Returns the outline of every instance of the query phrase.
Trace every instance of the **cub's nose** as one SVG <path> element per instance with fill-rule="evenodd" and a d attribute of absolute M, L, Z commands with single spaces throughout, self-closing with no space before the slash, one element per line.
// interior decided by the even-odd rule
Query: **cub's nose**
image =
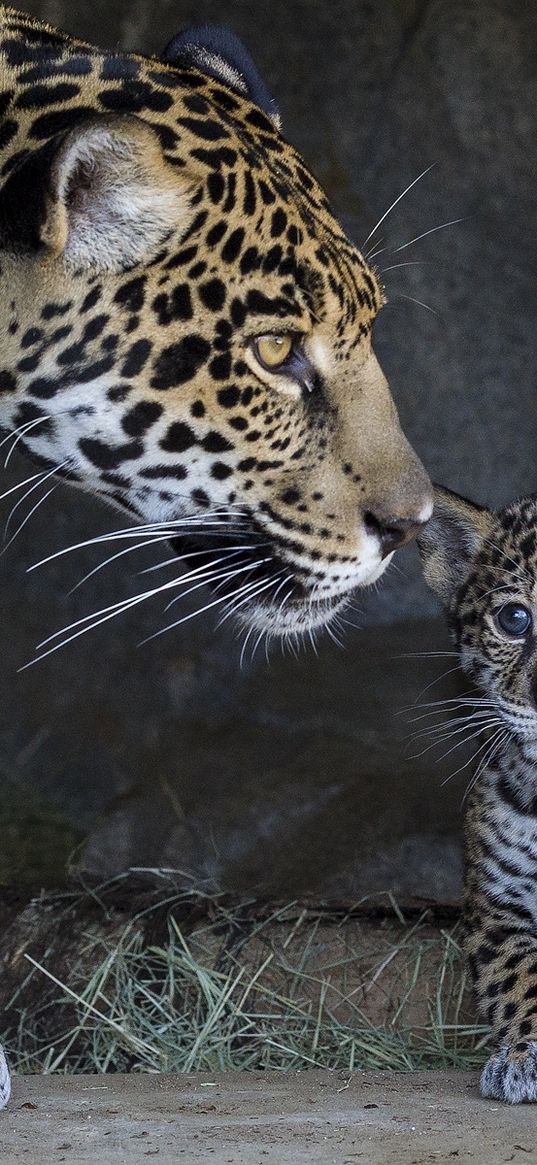
<path fill-rule="evenodd" d="M 383 559 L 415 537 L 424 524 L 424 522 L 415 518 L 401 517 L 393 515 L 385 515 L 378 512 L 368 511 L 364 516 L 364 524 L 367 532 L 377 536 L 380 542 L 381 550 L 381 555 Z"/>

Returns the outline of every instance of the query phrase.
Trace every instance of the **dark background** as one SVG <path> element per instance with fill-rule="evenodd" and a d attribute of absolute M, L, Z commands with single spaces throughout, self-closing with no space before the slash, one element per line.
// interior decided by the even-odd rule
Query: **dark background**
<path fill-rule="evenodd" d="M 274 651 L 268 667 L 262 652 L 239 668 L 240 648 L 228 623 L 219 631 L 210 613 L 141 648 L 137 642 L 161 626 L 161 608 L 146 606 L 98 629 L 36 667 L 18 674 L 40 640 L 61 626 L 140 588 L 137 570 L 151 561 L 125 556 L 69 596 L 69 589 L 106 555 L 82 550 L 28 575 L 27 566 L 63 546 L 123 525 L 120 516 L 60 485 L 1 557 L 2 633 L 0 744 L 5 828 L 0 860 L 0 879 L 58 884 L 73 846 L 81 868 L 103 876 L 130 866 L 173 866 L 208 886 L 344 898 L 382 889 L 449 902 L 459 894 L 460 805 L 469 770 L 443 783 L 467 757 L 460 749 L 441 762 L 406 741 L 411 728 L 401 711 L 456 661 L 450 658 L 409 658 L 409 653 L 447 649 L 442 618 L 420 579 L 416 551 L 403 551 L 377 593 L 361 595 L 342 651 L 325 638 L 316 657 L 306 648 L 297 660 Z M 243 37 L 281 106 L 285 135 L 306 155 L 352 237 L 360 243 L 396 196 L 427 166 L 435 166 L 399 204 L 379 232 L 379 268 L 416 262 L 385 273 L 390 301 L 376 325 L 376 348 L 392 385 L 406 431 L 434 478 L 485 502 L 498 503 L 537 487 L 536 324 L 537 7 L 532 0 L 374 0 L 172 0 L 27 0 L 26 10 L 107 47 L 157 51 L 187 23 L 226 22 Z M 33 471 L 26 462 L 13 460 L 1 476 L 4 489 Z M 397 253 L 397 246 L 453 218 L 463 220 Z M 457 689 L 454 676 L 429 689 L 424 701 Z M 13 516 L 13 530 L 38 498 L 33 493 Z"/>

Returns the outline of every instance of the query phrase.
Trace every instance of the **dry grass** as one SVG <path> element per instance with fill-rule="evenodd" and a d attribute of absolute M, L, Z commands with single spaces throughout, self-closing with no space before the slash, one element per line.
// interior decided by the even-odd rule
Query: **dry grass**
<path fill-rule="evenodd" d="M 121 920 L 108 932 L 82 925 L 68 975 L 58 973 L 52 946 L 44 954 L 25 955 L 27 971 L 7 1009 L 13 1021 L 8 1049 L 16 1072 L 172 1072 L 304 1068 L 417 1070 L 439 1068 L 477 1068 L 485 1059 L 486 1028 L 471 1022 L 467 976 L 458 941 L 458 929 L 433 926 L 425 916 L 407 921 L 400 913 L 384 924 L 304 909 L 292 903 L 261 915 L 252 903 L 227 906 L 224 901 L 202 902 L 197 895 L 182 895 Z M 35 990 L 40 978 L 44 994 Z"/>

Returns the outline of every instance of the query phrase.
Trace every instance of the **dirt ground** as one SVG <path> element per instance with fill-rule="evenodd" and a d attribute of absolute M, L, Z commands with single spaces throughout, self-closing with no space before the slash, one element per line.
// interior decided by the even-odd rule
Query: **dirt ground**
<path fill-rule="evenodd" d="M 170 1165 L 218 1162 L 224 1165 L 420 1165 L 431 1162 L 480 1165 L 537 1162 L 537 1113 L 532 1106 L 512 1108 L 479 1099 L 475 1075 L 464 1073 L 358 1073 L 352 1076 L 314 1071 L 301 1073 L 264 1073 L 169 1076 L 29 1077 L 16 1079 L 11 1105 L 0 1116 L 0 1160 L 7 1165 L 83 1165 L 87 1163 L 143 1165 L 152 1157 Z"/>

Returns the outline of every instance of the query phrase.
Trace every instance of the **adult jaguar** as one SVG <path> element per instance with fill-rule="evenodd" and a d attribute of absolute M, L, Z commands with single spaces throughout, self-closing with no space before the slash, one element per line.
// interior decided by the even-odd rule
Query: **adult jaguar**
<path fill-rule="evenodd" d="M 333 218 L 324 195 L 295 150 L 281 136 L 276 108 L 244 47 L 227 30 L 206 28 L 179 34 L 159 59 L 104 52 L 9 8 L 0 8 L 0 292 L 0 425 L 19 432 L 21 444 L 41 465 L 128 510 L 134 520 L 153 525 L 199 516 L 204 540 L 189 539 L 188 549 L 217 550 L 229 593 L 240 594 L 240 618 L 270 632 L 299 631 L 326 623 L 354 588 L 371 583 L 383 572 L 392 551 L 412 536 L 431 511 L 430 482 L 401 431 L 389 390 L 371 349 L 371 327 L 383 298 L 377 278 Z"/>
<path fill-rule="evenodd" d="M 432 510 L 429 480 L 402 433 L 388 387 L 371 350 L 371 327 L 384 298 L 378 280 L 333 217 L 324 195 L 302 160 L 281 135 L 277 110 L 246 51 L 233 35 L 221 29 L 191 29 L 171 42 L 160 59 L 102 51 L 12 9 L 1 7 L 0 26 L 0 423 L 41 466 L 122 507 L 154 532 L 171 534 L 177 552 L 212 553 L 222 567 L 214 576 L 247 625 L 280 635 L 325 625 L 353 590 L 380 577 L 393 551 L 413 536 Z M 179 536 L 183 519 L 193 519 L 188 541 Z"/>

